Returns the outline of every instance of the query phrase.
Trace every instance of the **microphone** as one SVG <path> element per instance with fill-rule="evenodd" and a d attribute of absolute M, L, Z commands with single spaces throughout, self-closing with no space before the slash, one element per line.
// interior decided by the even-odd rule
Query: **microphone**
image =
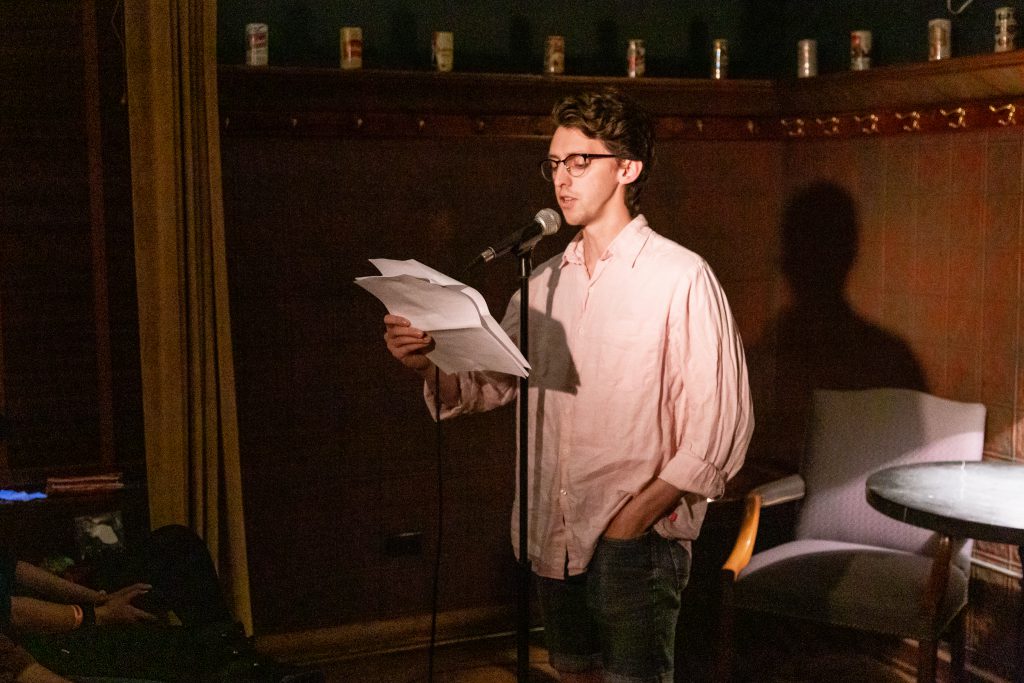
<path fill-rule="evenodd" d="M 514 232 L 495 246 L 489 247 L 478 255 L 469 266 L 471 268 L 477 264 L 489 262 L 510 252 L 521 253 L 533 248 L 542 237 L 554 234 L 560 228 L 561 218 L 557 212 L 550 208 L 546 208 L 539 211 L 530 224 Z"/>

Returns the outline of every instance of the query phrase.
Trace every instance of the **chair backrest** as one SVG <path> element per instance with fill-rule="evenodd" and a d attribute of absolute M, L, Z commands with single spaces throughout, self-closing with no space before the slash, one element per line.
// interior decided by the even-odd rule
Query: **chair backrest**
<path fill-rule="evenodd" d="M 985 418 L 985 405 L 948 400 L 912 390 L 886 388 L 856 391 L 816 391 L 813 396 L 808 443 L 802 466 L 807 491 L 796 528 L 796 538 L 827 539 L 889 548 L 932 555 L 937 537 L 934 533 L 889 518 L 871 508 L 866 501 L 865 480 L 873 472 L 886 466 L 938 461 L 976 461 L 982 458 Z"/>

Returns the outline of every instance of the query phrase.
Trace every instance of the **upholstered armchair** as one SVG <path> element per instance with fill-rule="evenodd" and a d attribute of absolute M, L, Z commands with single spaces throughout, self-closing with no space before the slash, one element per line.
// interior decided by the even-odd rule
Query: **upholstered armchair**
<path fill-rule="evenodd" d="M 753 489 L 746 498 L 746 513 L 735 548 L 723 567 L 723 611 L 718 677 L 723 680 L 730 678 L 734 610 L 799 619 L 917 640 L 919 648 L 918 681 L 934 682 L 938 642 L 948 633 L 954 676 L 962 680 L 965 654 L 964 611 L 967 599 L 971 545 L 885 517 L 866 503 L 865 480 L 871 473 L 886 466 L 948 460 L 981 460 L 985 419 L 985 406 L 953 401 L 906 389 L 874 389 L 858 391 L 816 391 L 813 397 L 806 451 L 799 474 Z M 794 540 L 754 554 L 760 512 L 763 507 L 800 499 Z"/>

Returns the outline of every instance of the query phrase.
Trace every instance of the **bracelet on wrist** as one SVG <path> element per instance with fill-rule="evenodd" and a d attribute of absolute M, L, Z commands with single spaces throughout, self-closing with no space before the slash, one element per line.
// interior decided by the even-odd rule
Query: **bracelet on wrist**
<path fill-rule="evenodd" d="M 72 603 L 71 607 L 73 611 L 73 618 L 74 624 L 72 630 L 79 628 L 82 624 L 84 619 L 84 612 L 81 606 Z"/>

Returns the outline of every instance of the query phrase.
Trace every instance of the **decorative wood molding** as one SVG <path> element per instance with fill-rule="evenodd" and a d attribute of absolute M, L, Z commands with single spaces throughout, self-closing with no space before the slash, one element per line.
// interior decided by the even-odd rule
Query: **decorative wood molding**
<path fill-rule="evenodd" d="M 548 116 L 551 104 L 561 95 L 589 88 L 618 87 L 641 99 L 656 117 L 659 139 L 730 140 L 795 140 L 932 133 L 1014 126 L 1023 123 L 1017 111 L 1024 106 L 1024 50 L 782 81 L 549 76 L 517 74 L 448 73 L 221 66 L 219 74 L 223 135 L 230 136 L 360 137 L 547 137 L 553 131 Z"/>

